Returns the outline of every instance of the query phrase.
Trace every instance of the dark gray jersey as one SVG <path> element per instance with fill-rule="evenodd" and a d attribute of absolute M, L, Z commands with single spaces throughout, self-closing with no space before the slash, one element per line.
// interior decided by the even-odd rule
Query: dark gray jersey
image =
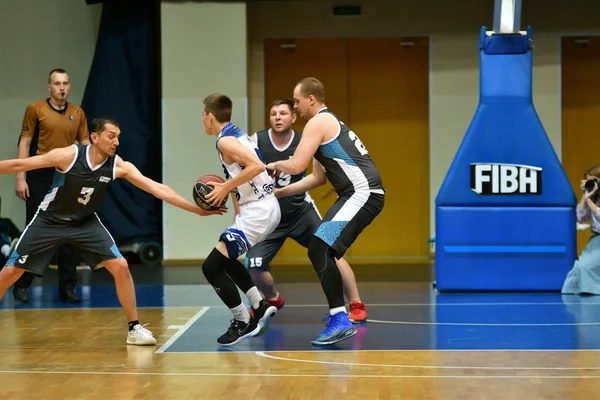
<path fill-rule="evenodd" d="M 108 185 L 114 179 L 116 156 L 109 157 L 101 164 L 92 169 L 90 163 L 89 151 L 90 145 L 75 145 L 77 151 L 72 164 L 65 172 L 55 170 L 53 183 L 44 199 L 40 205 L 40 209 L 50 216 L 57 219 L 75 221 L 83 220 L 99 210 L 108 191 Z"/>
<path fill-rule="evenodd" d="M 270 129 L 256 132 L 257 144 L 265 162 L 269 163 L 288 159 L 292 157 L 300 141 L 301 133 L 293 131 L 292 137 L 290 143 L 283 148 L 277 148 L 273 142 L 271 137 L 272 133 Z M 282 224 L 286 221 L 290 221 L 300 214 L 300 209 L 312 203 L 312 201 L 306 192 L 279 199 Z M 276 188 L 281 188 L 301 180 L 306 174 L 306 170 L 303 173 L 295 175 L 280 173 L 275 179 L 275 184 Z"/>
<path fill-rule="evenodd" d="M 320 145 L 314 156 L 324 168 L 328 179 L 334 187 L 338 195 L 347 190 L 357 191 L 359 190 L 383 192 L 383 187 L 381 178 L 377 169 L 366 148 L 356 134 L 327 109 L 323 108 L 317 114 L 328 114 L 337 120 L 339 127 L 339 135 L 327 143 Z"/>

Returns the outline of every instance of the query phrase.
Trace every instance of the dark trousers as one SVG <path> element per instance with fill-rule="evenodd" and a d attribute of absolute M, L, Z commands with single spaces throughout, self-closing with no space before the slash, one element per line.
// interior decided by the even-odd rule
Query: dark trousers
<path fill-rule="evenodd" d="M 54 173 L 54 168 L 38 170 L 27 172 L 26 180 L 29 187 L 30 196 L 26 199 L 26 224 L 29 224 L 52 184 Z M 73 290 L 77 283 L 77 271 L 76 269 L 79 259 L 76 255 L 75 251 L 71 245 L 65 244 L 57 249 L 56 260 L 58 266 L 59 290 Z M 27 289 L 31 286 L 33 279 L 36 275 L 26 272 L 15 282 L 14 287 Z"/>

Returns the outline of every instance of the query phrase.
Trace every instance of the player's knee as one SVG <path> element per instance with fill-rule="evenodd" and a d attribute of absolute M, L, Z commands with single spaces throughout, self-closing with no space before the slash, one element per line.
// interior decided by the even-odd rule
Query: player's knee
<path fill-rule="evenodd" d="M 253 269 L 249 269 L 248 271 L 253 281 L 254 282 L 258 285 L 260 285 L 264 284 L 266 280 L 269 275 L 269 272 L 264 270 Z"/>
<path fill-rule="evenodd" d="M 313 236 L 310 240 L 308 248 L 308 256 L 311 262 L 316 269 L 318 265 L 319 266 L 323 266 L 327 264 L 327 260 L 332 257 L 332 253 L 331 247 L 319 238 Z"/>
<path fill-rule="evenodd" d="M 130 275 L 130 271 L 127 262 L 125 258 L 117 258 L 104 263 L 105 266 L 113 275 L 124 276 Z"/>
<path fill-rule="evenodd" d="M 15 281 L 23 274 L 24 270 L 17 268 L 13 266 L 4 266 L 0 272 L 0 279 L 3 281 L 10 281 L 14 282 Z"/>
<path fill-rule="evenodd" d="M 210 282 L 213 277 L 221 273 L 222 269 L 220 261 L 221 257 L 225 257 L 215 248 L 211 252 L 204 262 L 202 266 L 202 270 L 205 277 Z"/>

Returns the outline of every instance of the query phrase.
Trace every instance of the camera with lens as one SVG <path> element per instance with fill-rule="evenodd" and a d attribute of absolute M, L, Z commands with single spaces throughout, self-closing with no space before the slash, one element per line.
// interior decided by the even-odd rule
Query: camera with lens
<path fill-rule="evenodd" d="M 586 181 L 584 187 L 585 191 L 588 192 L 588 193 L 593 191 L 594 189 L 594 184 L 598 185 L 598 188 L 600 188 L 600 180 L 596 178 L 594 178 Z"/>

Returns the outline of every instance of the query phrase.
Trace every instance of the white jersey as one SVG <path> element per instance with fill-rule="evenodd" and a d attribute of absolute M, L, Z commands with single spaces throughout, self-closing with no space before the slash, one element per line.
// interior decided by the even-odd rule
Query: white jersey
<path fill-rule="evenodd" d="M 273 195 L 274 181 L 267 171 L 265 164 L 265 169 L 251 180 L 240 185 L 233 190 L 240 205 L 258 200 Z M 257 154 L 260 160 L 264 163 L 261 153 L 257 146 L 243 130 L 233 124 L 229 123 L 223 129 L 218 136 L 217 141 L 221 138 L 226 136 L 230 136 L 234 137 L 246 148 Z M 220 151 L 216 146 L 218 151 L 224 171 L 227 180 L 234 178 L 245 168 L 235 161 L 233 164 L 226 164 Z"/>

